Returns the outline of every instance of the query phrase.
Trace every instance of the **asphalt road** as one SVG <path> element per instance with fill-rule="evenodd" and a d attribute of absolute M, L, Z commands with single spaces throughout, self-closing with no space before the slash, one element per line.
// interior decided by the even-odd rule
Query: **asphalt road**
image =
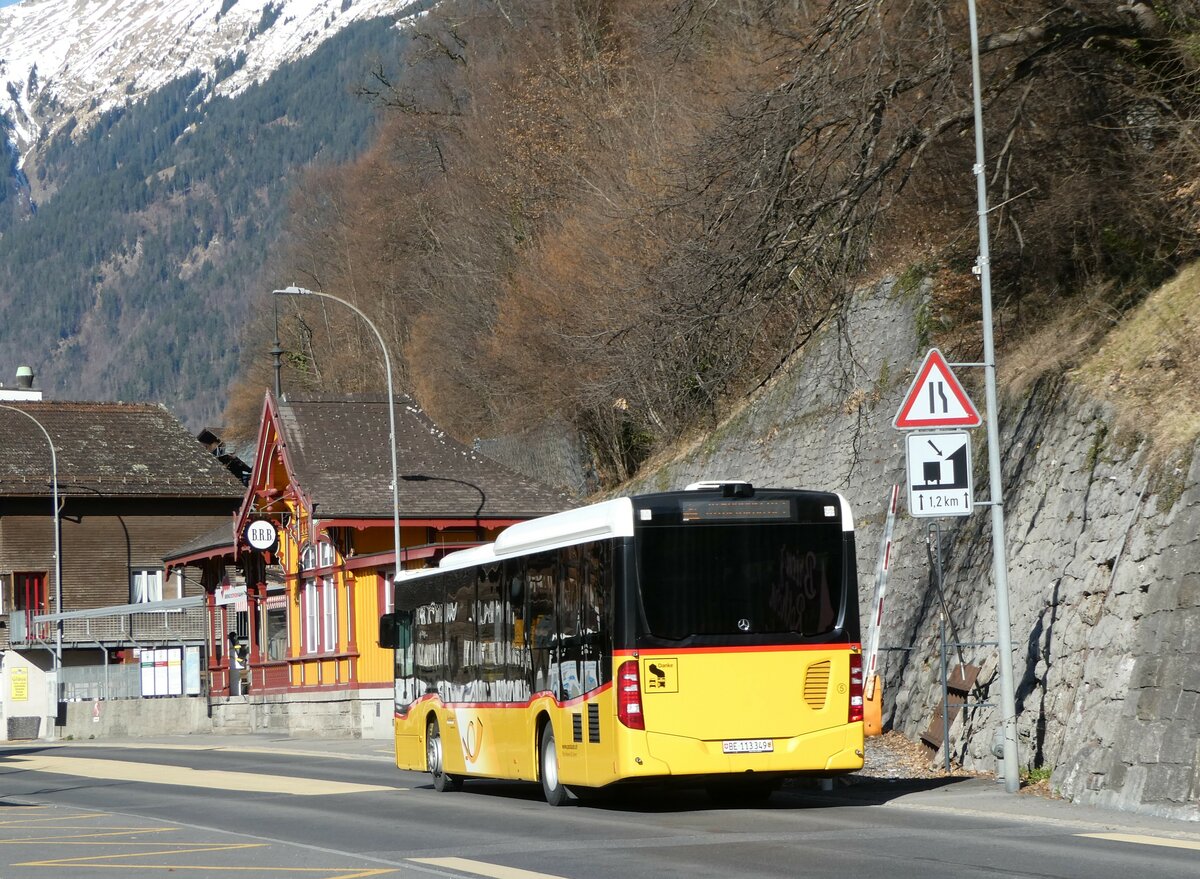
<path fill-rule="evenodd" d="M 517 879 L 659 879 L 782 879 L 786 877 L 887 877 L 891 879 L 971 879 L 975 877 L 1076 877 L 1083 879 L 1200 878 L 1200 824 L 1103 812 L 1022 795 L 1009 795 L 988 779 L 865 782 L 828 791 L 791 784 L 760 808 L 717 808 L 698 790 L 630 790 L 558 809 L 546 806 L 536 785 L 470 781 L 462 792 L 437 794 L 425 775 L 395 770 L 385 743 L 297 741 L 254 736 L 0 747 L 0 879 L 100 876 L 146 879 L 173 873 L 198 879 L 253 877 L 344 879 L 373 876 Z"/>

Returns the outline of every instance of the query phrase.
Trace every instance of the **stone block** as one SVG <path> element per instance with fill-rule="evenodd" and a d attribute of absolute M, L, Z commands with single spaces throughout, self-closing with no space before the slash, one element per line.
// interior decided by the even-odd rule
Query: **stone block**
<path fill-rule="evenodd" d="M 1178 607 L 1183 608 L 1200 608 L 1200 574 L 1188 574 L 1178 581 Z"/>
<path fill-rule="evenodd" d="M 1196 732 L 1194 726 L 1174 723 L 1163 734 L 1158 756 L 1159 763 L 1190 766 L 1191 762 L 1195 757 L 1196 740 Z"/>
<path fill-rule="evenodd" d="M 1192 654 L 1193 664 L 1196 658 L 1200 653 L 1200 608 L 1192 608 L 1186 609 L 1180 608 L 1172 615 L 1178 619 L 1178 638 L 1174 646 L 1176 651 L 1182 654 Z"/>
<path fill-rule="evenodd" d="M 1136 715 L 1139 720 L 1146 722 L 1158 720 L 1162 717 L 1163 697 L 1163 689 L 1158 687 L 1149 687 L 1139 690 L 1136 706 Z"/>
<path fill-rule="evenodd" d="M 1123 788 L 1125 784 L 1126 774 L 1130 765 L 1120 760 L 1114 760 L 1106 779 L 1107 786 L 1113 789 L 1119 790 Z"/>
<path fill-rule="evenodd" d="M 1200 738 L 1195 741 L 1195 751 L 1192 766 L 1192 778 L 1189 790 L 1188 797 L 1190 801 L 1200 802 Z"/>
<path fill-rule="evenodd" d="M 1143 608 L 1144 613 L 1149 614 L 1161 611 L 1173 611 L 1179 606 L 1180 598 L 1180 589 L 1177 581 L 1166 581 L 1159 579 L 1151 584 L 1145 596 Z"/>
<path fill-rule="evenodd" d="M 1175 708 L 1172 715 L 1178 727 L 1188 732 L 1193 740 L 1200 739 L 1200 693 L 1193 692 L 1181 688 Z"/>
<path fill-rule="evenodd" d="M 1188 692 L 1196 693 L 1200 693 L 1200 664 L 1193 656 L 1193 661 L 1185 671 L 1180 682 L 1182 689 Z"/>
<path fill-rule="evenodd" d="M 1100 801 L 1105 804 L 1113 807 L 1134 810 L 1143 802 L 1143 791 L 1148 779 L 1148 770 L 1146 766 L 1140 765 L 1129 765 L 1122 785 L 1119 789 L 1114 789 L 1112 797 Z"/>
<path fill-rule="evenodd" d="M 1159 674 L 1163 659 L 1155 654 L 1139 658 L 1135 665 L 1131 685 L 1135 688 L 1147 688 L 1159 686 Z"/>
<path fill-rule="evenodd" d="M 1188 797 L 1191 778 L 1190 767 L 1186 768 L 1175 765 L 1161 763 L 1148 766 L 1146 781 L 1142 793 L 1141 801 L 1145 803 L 1183 803 Z"/>
<path fill-rule="evenodd" d="M 1168 724 L 1162 722 L 1141 724 L 1133 756 L 1140 764 L 1155 764 L 1160 762 L 1163 740 L 1169 728 Z"/>

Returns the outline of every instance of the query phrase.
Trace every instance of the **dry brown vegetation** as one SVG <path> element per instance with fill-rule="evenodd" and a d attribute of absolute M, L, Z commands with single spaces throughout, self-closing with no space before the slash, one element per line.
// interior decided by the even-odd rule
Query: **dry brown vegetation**
<path fill-rule="evenodd" d="M 976 222 L 968 31 L 965 2 L 862 3 L 845 0 L 445 0 L 420 23 L 406 77 L 372 87 L 387 116 L 372 151 L 351 166 L 313 172 L 298 199 L 283 279 L 351 299 L 371 315 L 394 346 L 400 380 L 442 424 L 462 437 L 517 431 L 557 414 L 582 430 L 605 479 L 623 480 L 662 443 L 713 420 L 836 316 L 848 292 L 868 274 L 921 261 L 937 271 L 951 347 L 967 357 L 979 354 L 972 309 Z M 1196 195 L 1198 63 L 1195 3 L 1016 2 L 980 4 L 994 281 L 1005 328 L 1048 322 L 1068 302 L 1087 301 L 1107 315 L 1123 313 L 1196 251 L 1200 222 Z M 380 386 L 377 347 L 350 313 L 288 303 L 282 322 L 285 347 L 293 352 L 287 384 L 355 390 Z M 229 411 L 256 413 L 269 362 L 251 362 Z"/>

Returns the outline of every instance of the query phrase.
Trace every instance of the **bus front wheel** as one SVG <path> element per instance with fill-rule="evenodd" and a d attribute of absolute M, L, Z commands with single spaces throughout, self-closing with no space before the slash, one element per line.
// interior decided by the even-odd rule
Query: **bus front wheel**
<path fill-rule="evenodd" d="M 548 804 L 555 807 L 564 805 L 570 797 L 568 788 L 562 784 L 559 775 L 559 768 L 557 752 L 552 724 L 548 721 L 542 731 L 539 756 L 539 774 L 545 798 Z"/>
<path fill-rule="evenodd" d="M 434 789 L 439 792 L 454 791 L 460 790 L 462 786 L 462 779 L 448 774 L 444 771 L 444 750 L 437 719 L 431 719 L 427 725 L 426 739 L 427 768 L 432 776 Z"/>

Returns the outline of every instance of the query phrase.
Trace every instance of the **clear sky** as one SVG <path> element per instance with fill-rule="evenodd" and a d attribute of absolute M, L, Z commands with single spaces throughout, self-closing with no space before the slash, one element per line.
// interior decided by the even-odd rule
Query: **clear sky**
<path fill-rule="evenodd" d="M 0 0 L 0 7 L 12 5 L 20 1 L 18 0 Z"/>

